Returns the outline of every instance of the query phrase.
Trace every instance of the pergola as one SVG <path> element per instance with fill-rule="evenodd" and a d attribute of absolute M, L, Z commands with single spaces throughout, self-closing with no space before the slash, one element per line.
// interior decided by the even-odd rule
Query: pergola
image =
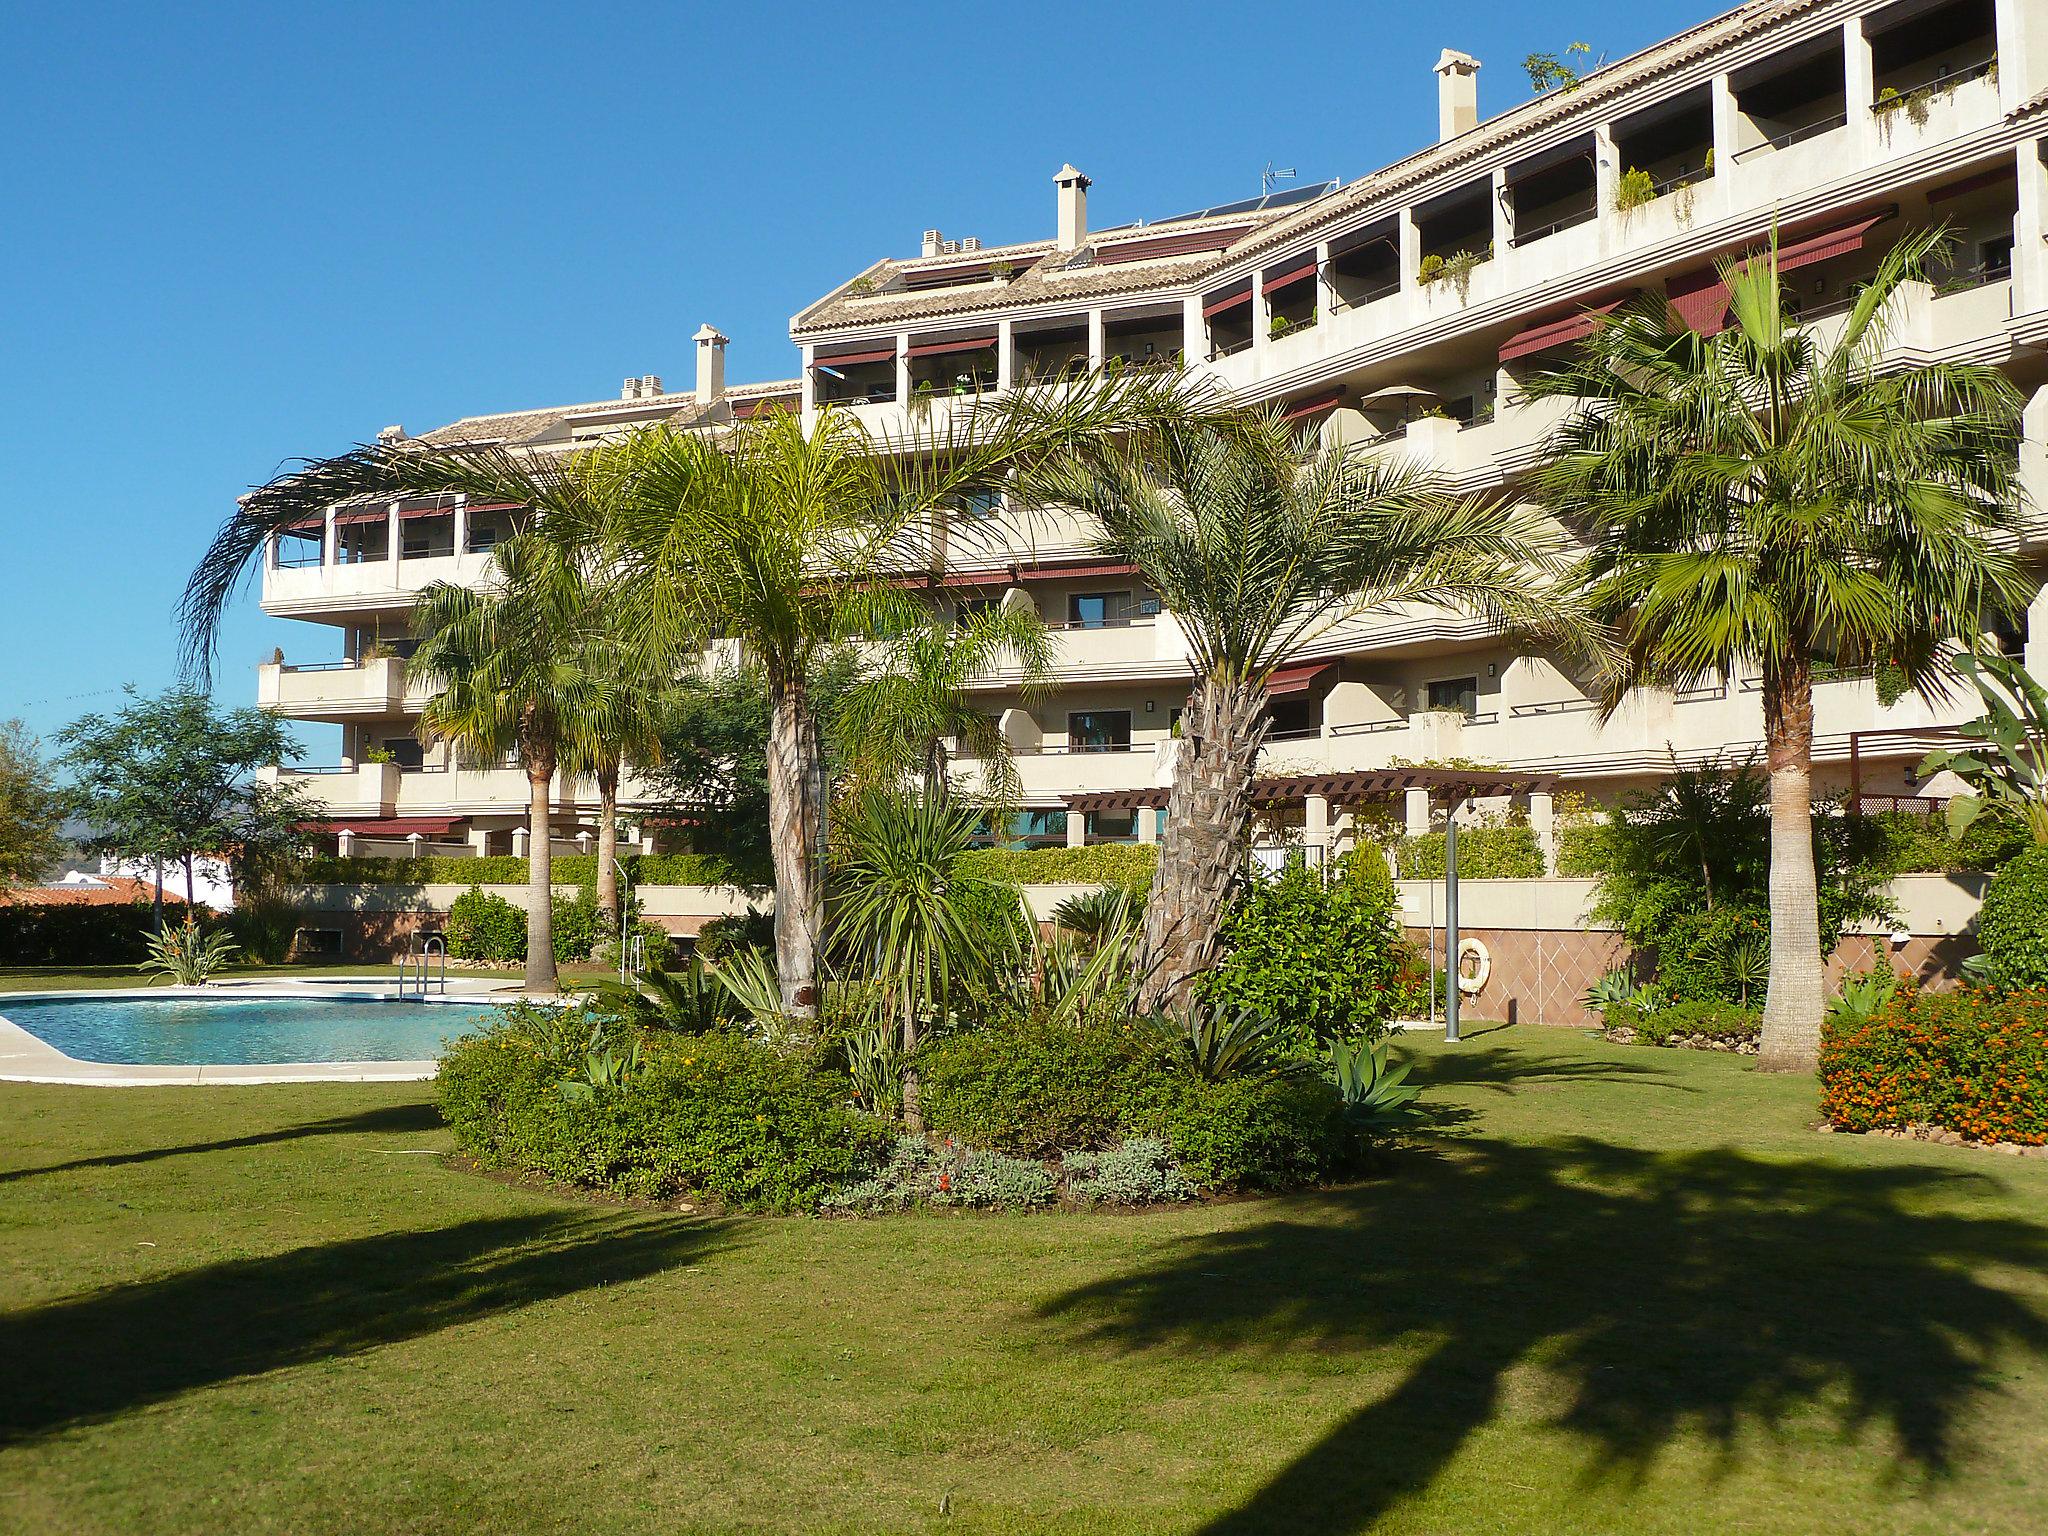
<path fill-rule="evenodd" d="M 1251 797 L 1255 807 L 1302 804 L 1310 810 L 1311 834 L 1326 838 L 1328 809 L 1390 800 L 1399 795 L 1413 808 L 1419 799 L 1423 811 L 1438 801 L 1447 803 L 1445 862 L 1445 1003 L 1446 1040 L 1459 1040 L 1457 809 L 1470 800 L 1518 795 L 1543 796 L 1545 822 L 1549 813 L 1548 800 L 1557 782 L 1555 775 L 1514 773 L 1489 769 L 1404 767 L 1331 773 L 1263 777 L 1254 781 Z M 1071 819 L 1100 811 L 1134 811 L 1164 807 L 1168 801 L 1168 788 L 1154 786 L 1134 789 L 1081 792 L 1063 797 Z"/>

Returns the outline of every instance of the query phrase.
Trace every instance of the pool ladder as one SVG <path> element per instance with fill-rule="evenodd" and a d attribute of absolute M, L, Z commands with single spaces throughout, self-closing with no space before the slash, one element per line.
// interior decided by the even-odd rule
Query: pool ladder
<path fill-rule="evenodd" d="M 430 935 L 421 941 L 415 936 L 414 945 L 399 959 L 398 982 L 398 996 L 402 999 L 412 990 L 423 999 L 431 990 L 446 996 L 446 950 L 444 941 L 438 936 Z"/>

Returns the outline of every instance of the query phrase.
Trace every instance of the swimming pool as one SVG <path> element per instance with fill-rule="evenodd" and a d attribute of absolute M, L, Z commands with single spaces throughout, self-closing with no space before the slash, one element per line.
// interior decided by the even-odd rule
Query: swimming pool
<path fill-rule="evenodd" d="M 0 1015 L 68 1057 L 85 1062 L 133 1065 L 252 1065 L 347 1062 L 422 1062 L 439 1058 L 447 1042 L 471 1031 L 492 1008 L 485 1002 L 400 1000 L 363 996 L 310 998 L 270 996 L 141 998 L 82 995 L 0 1000 Z"/>

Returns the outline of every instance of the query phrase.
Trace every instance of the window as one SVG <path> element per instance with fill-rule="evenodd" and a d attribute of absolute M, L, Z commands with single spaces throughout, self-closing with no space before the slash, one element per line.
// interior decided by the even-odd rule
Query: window
<path fill-rule="evenodd" d="M 980 488 L 961 492 L 955 499 L 954 512 L 956 520 L 963 522 L 976 522 L 985 521 L 999 514 L 1002 509 L 1002 491 L 992 488 Z"/>
<path fill-rule="evenodd" d="M 370 520 L 342 522 L 337 518 L 335 533 L 337 563 L 343 564 L 372 563 L 387 560 L 389 553 L 389 521 L 384 515 L 379 515 Z"/>
<path fill-rule="evenodd" d="M 320 957 L 340 958 L 343 954 L 343 936 L 341 930 L 306 928 L 296 929 L 292 948 L 294 956 L 307 958 Z"/>
<path fill-rule="evenodd" d="M 422 767 L 424 759 L 422 745 L 417 738 L 409 736 L 385 738 L 380 744 L 388 759 L 404 770 L 417 770 Z"/>
<path fill-rule="evenodd" d="M 468 553 L 487 553 L 514 532 L 511 512 L 506 509 L 482 509 L 472 508 L 468 515 L 466 538 Z"/>
<path fill-rule="evenodd" d="M 1457 711 L 1469 716 L 1477 712 L 1477 678 L 1469 676 L 1431 681 L 1427 688 L 1427 708 L 1432 711 Z"/>
<path fill-rule="evenodd" d="M 454 555 L 454 514 L 450 513 L 431 515 L 407 515 L 401 520 L 402 540 L 401 556 L 405 559 L 442 557 Z"/>
<path fill-rule="evenodd" d="M 2014 238 L 2009 235 L 1980 242 L 1978 249 L 1979 262 L 1986 281 L 1997 281 L 2010 278 L 2012 274 L 2012 260 L 2014 249 Z"/>
<path fill-rule="evenodd" d="M 1070 627 L 1085 628 L 1106 627 L 1128 623 L 1133 613 L 1132 593 L 1128 590 L 1070 594 L 1068 621 Z"/>
<path fill-rule="evenodd" d="M 1096 752 L 1128 750 L 1131 743 L 1131 712 L 1127 710 L 1070 712 L 1067 718 L 1070 749 L 1075 752 Z"/>
<path fill-rule="evenodd" d="M 316 525 L 311 527 L 285 530 L 276 535 L 274 563 L 276 568 L 300 568 L 320 565 L 323 559 L 324 547 L 324 526 Z"/>
<path fill-rule="evenodd" d="M 1063 809 L 1033 809 L 1014 814 L 1010 819 L 1008 829 L 1009 840 L 1013 845 L 1030 846 L 1063 845 L 1066 841 L 1069 812 Z"/>
<path fill-rule="evenodd" d="M 1087 815 L 1087 840 L 1091 842 L 1117 841 L 1130 842 L 1137 840 L 1137 811 L 1098 811 Z"/>

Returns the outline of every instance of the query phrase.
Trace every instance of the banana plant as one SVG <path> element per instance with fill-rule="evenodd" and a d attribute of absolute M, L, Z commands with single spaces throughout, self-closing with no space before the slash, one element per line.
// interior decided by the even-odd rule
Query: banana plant
<path fill-rule="evenodd" d="M 2048 843 L 2048 691 L 2016 660 L 2002 655 L 1957 655 L 1953 664 L 1976 688 L 1986 713 L 1957 729 L 1976 745 L 1932 751 L 1920 764 L 1919 773 L 1952 772 L 1969 786 L 1972 794 L 1951 799 L 1948 810 L 1949 836 L 1959 839 L 1979 817 L 1990 816 L 2022 824 L 2035 844 Z"/>

